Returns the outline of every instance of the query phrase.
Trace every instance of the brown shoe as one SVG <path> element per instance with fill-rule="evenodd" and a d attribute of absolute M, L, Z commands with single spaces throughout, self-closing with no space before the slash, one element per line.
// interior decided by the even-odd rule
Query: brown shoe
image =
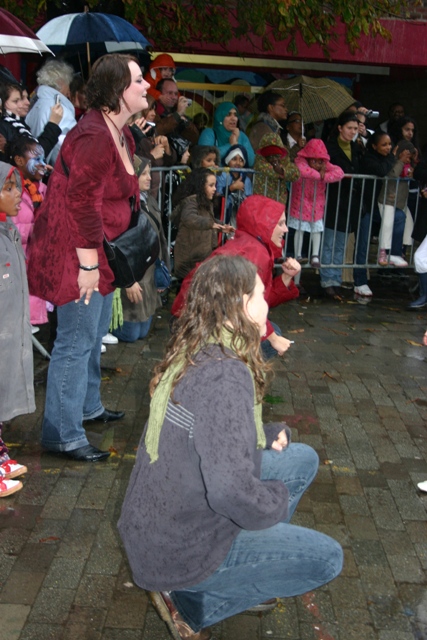
<path fill-rule="evenodd" d="M 166 624 L 174 640 L 210 640 L 211 634 L 210 629 L 203 629 L 198 632 L 194 632 L 188 624 L 184 622 L 178 612 L 170 598 L 168 592 L 157 592 L 149 591 L 148 594 L 153 605 L 160 617 Z"/>

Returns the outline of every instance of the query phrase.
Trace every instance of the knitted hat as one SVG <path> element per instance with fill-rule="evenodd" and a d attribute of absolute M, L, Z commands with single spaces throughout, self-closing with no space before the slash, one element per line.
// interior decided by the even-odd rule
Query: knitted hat
<path fill-rule="evenodd" d="M 231 146 L 227 153 L 227 154 L 224 158 L 224 164 L 227 165 L 229 164 L 230 160 L 237 156 L 241 156 L 244 162 L 244 166 L 247 166 L 248 162 L 248 157 L 246 149 L 241 145 L 236 144 Z"/>

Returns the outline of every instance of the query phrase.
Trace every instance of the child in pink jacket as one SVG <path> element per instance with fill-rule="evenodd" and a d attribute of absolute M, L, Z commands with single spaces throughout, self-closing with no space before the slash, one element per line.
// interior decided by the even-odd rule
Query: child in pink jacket
<path fill-rule="evenodd" d="M 338 166 L 330 163 L 330 158 L 324 143 L 319 139 L 312 139 L 299 151 L 295 159 L 295 163 L 300 171 L 300 178 L 292 184 L 292 188 L 287 225 L 295 230 L 294 241 L 294 256 L 301 261 L 301 255 L 304 232 L 309 232 L 311 236 L 311 265 L 317 269 L 320 265 L 319 254 L 321 235 L 324 228 L 323 219 L 325 210 L 326 192 L 326 184 L 339 181 L 344 177 L 344 171 Z"/>
<path fill-rule="evenodd" d="M 46 165 L 44 161 L 44 151 L 35 138 L 23 135 L 15 138 L 11 146 L 11 163 L 20 170 L 23 180 L 22 198 L 20 210 L 14 221 L 20 233 L 25 256 L 27 253 L 27 246 L 32 234 L 36 212 L 43 200 L 47 187 L 41 181 L 46 171 Z M 30 294 L 30 322 L 33 326 L 48 322 L 46 301 Z"/>

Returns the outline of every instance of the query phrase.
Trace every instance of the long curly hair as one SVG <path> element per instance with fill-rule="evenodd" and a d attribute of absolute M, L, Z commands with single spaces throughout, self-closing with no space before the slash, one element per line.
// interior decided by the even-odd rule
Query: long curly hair
<path fill-rule="evenodd" d="M 200 208 L 205 208 L 210 209 L 213 205 L 211 200 L 209 200 L 206 194 L 205 187 L 209 176 L 215 176 L 216 174 L 208 168 L 199 168 L 193 170 L 189 176 L 185 181 L 179 195 L 180 199 L 183 199 L 192 195 L 197 195 L 197 203 Z"/>
<path fill-rule="evenodd" d="M 184 359 L 184 364 L 173 383 L 172 390 L 183 377 L 190 366 L 195 366 L 194 358 L 198 351 L 204 348 L 214 339 L 225 352 L 222 335 L 224 328 L 228 328 L 232 334 L 231 344 L 234 353 L 228 356 L 241 360 L 250 368 L 253 374 L 258 402 L 262 400 L 266 383 L 266 374 L 270 371 L 270 367 L 261 356 L 259 327 L 249 319 L 244 312 L 243 295 L 253 296 L 257 273 L 255 265 L 241 256 L 219 255 L 205 261 L 197 270 L 192 280 L 188 293 L 185 306 L 180 317 L 175 322 L 173 335 L 166 348 L 166 355 L 160 364 L 155 367 L 154 374 L 150 384 L 150 393 L 152 394 L 166 370 L 178 359 Z"/>

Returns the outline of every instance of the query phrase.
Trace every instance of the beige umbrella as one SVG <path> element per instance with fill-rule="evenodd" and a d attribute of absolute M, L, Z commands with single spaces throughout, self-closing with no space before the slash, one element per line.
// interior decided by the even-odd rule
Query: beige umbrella
<path fill-rule="evenodd" d="M 289 79 L 275 81 L 267 86 L 265 90 L 271 90 L 276 92 L 284 97 L 288 111 L 297 111 L 302 114 L 303 122 L 314 122 L 337 117 L 351 105 L 354 103 L 354 99 L 343 86 L 336 82 L 327 78 L 314 78 L 302 75 Z"/>

